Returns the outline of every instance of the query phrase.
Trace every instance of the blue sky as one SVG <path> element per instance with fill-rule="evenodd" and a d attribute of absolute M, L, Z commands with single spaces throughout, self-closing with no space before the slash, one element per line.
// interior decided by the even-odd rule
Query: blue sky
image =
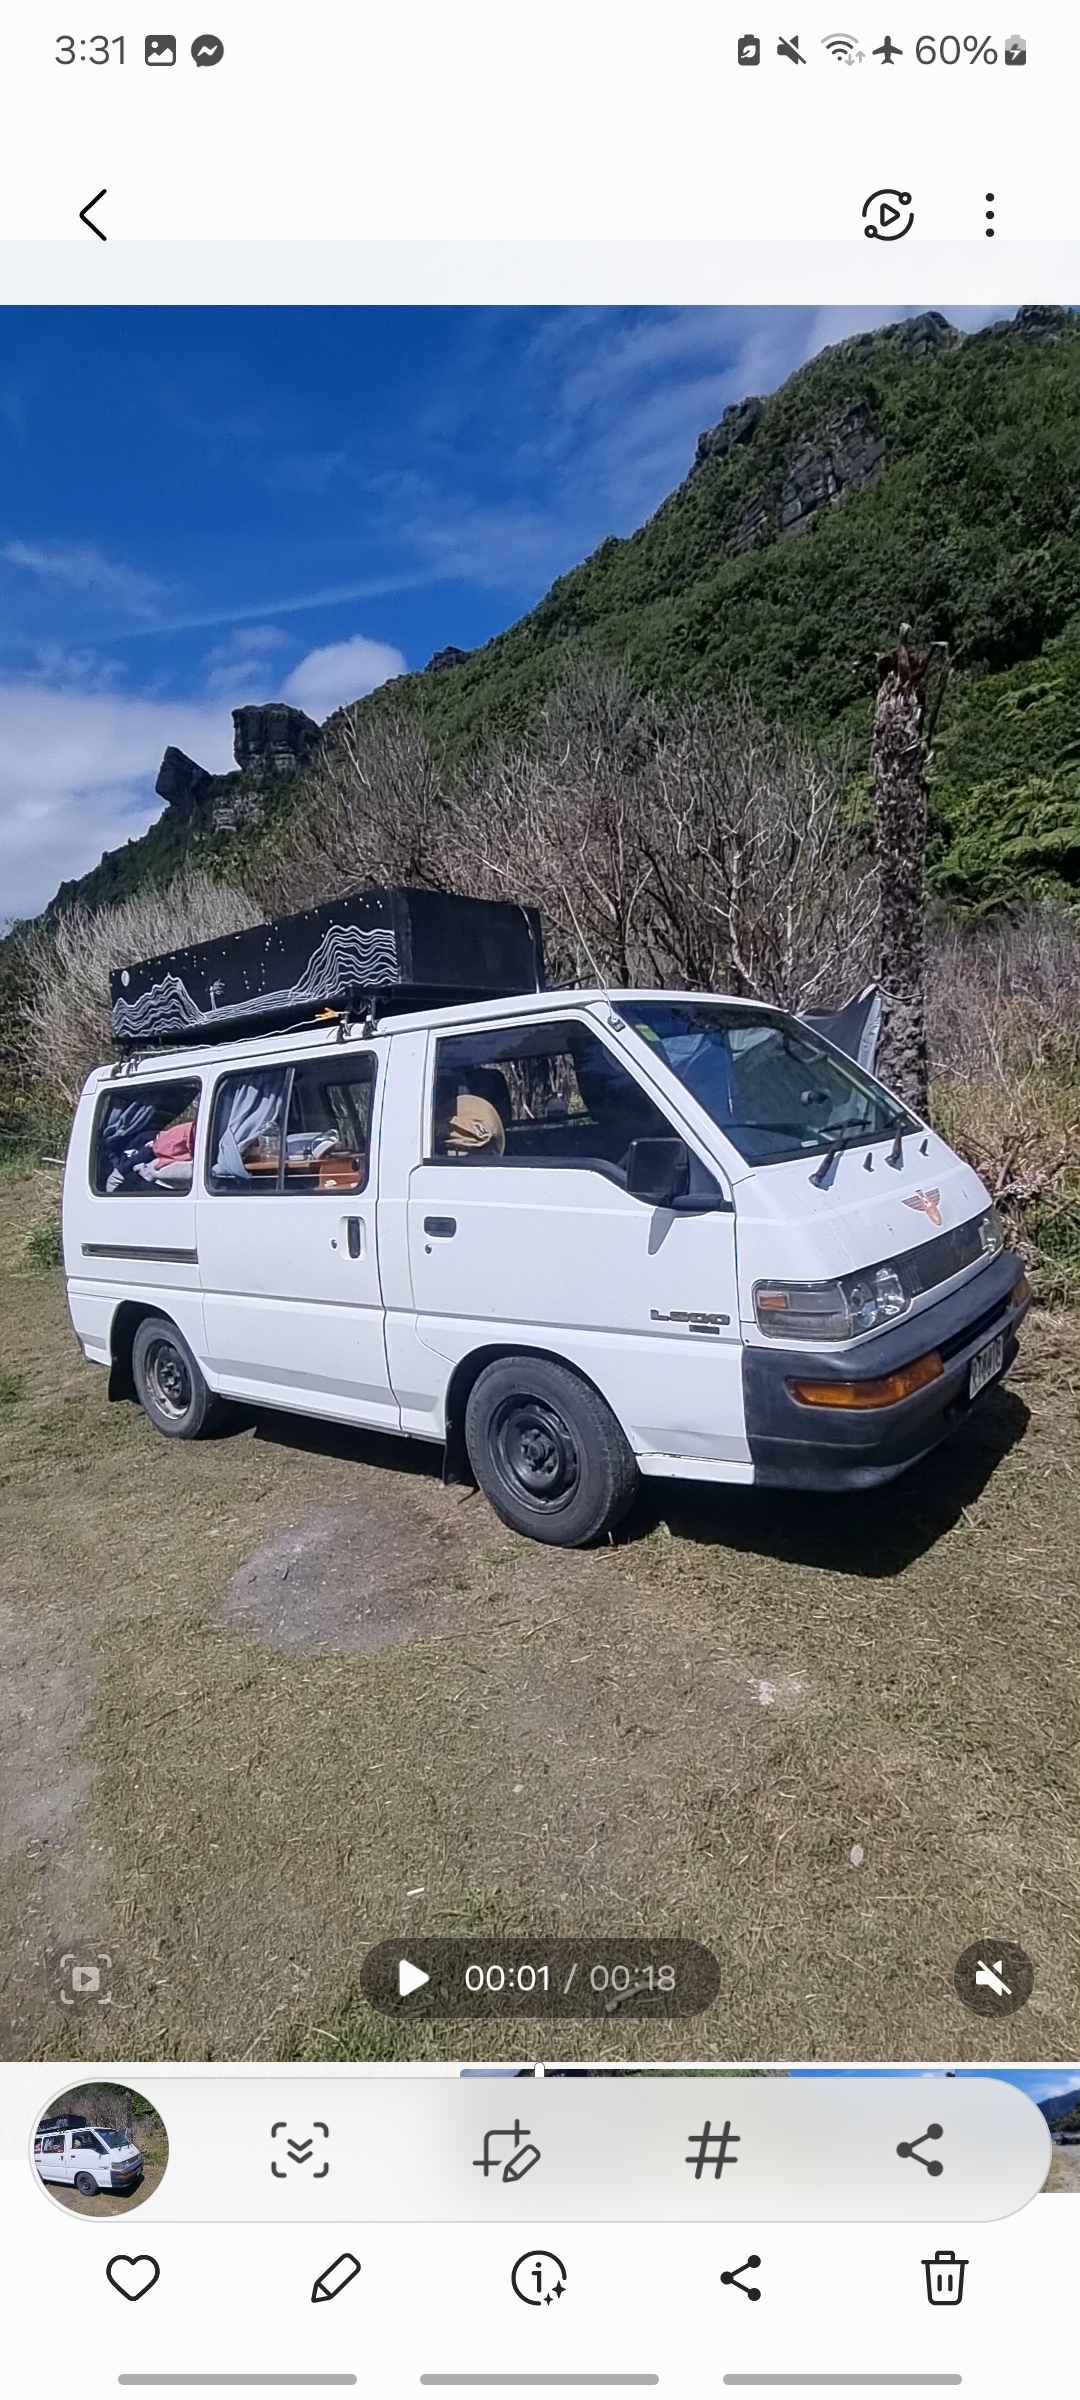
<path fill-rule="evenodd" d="M 160 813 L 152 788 L 163 748 L 172 741 L 215 770 L 231 764 L 231 706 L 283 695 L 318 717 L 451 643 L 468 649 L 510 623 L 607 534 L 631 532 L 688 470 L 698 433 L 747 391 L 768 392 L 825 343 L 902 311 L 807 309 L 5 309 L 0 320 L 0 921 L 39 909 L 62 878 L 80 873 Z M 954 311 L 970 327 L 992 312 Z"/>
<path fill-rule="evenodd" d="M 953 2071 L 960 2076 L 981 2075 L 1009 2081 L 1020 2088 L 1037 2104 L 1058 2094 L 1080 2090 L 1080 2066 L 1015 2067 L 1005 2064 L 979 2067 L 960 2067 Z M 881 2076 L 909 2075 L 914 2077 L 945 2074 L 945 2069 L 915 2068 L 811 2069 L 794 2069 L 793 2073 L 806 2076 L 860 2073 Z"/>

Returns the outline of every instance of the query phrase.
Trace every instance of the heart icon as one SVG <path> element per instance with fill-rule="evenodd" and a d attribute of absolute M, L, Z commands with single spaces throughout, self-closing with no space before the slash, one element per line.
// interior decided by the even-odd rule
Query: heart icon
<path fill-rule="evenodd" d="M 159 2263 L 149 2255 L 143 2254 L 136 2257 L 118 2255 L 109 2260 L 106 2267 L 107 2280 L 128 2300 L 135 2301 L 144 2296 L 158 2280 L 160 2273 Z"/>

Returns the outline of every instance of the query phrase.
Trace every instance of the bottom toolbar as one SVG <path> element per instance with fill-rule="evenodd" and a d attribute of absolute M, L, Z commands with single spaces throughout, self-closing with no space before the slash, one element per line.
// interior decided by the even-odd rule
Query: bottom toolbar
<path fill-rule="evenodd" d="M 672 2400 L 702 2400 L 727 2388 L 961 2388 L 974 2400 L 999 2400 L 1003 2388 L 1042 2396 L 1064 2388 L 1056 2362 L 1075 2260 L 1074 2202 L 1048 2193 L 1012 2218 L 984 2227 L 607 2226 L 535 2222 L 515 2237 L 505 2228 L 155 2226 L 152 2232 L 13 2207 L 2 2185 L 6 2352 L 14 2389 L 58 2394 L 73 2382 L 69 2371 L 49 2373 L 54 2326 L 77 2327 L 80 2400 L 101 2400 L 121 2389 L 361 2388 L 383 2400 L 403 2400 L 426 2389 L 581 2389 L 655 2387 Z M 228 2176 L 227 2156 L 206 2167 L 209 2177 Z"/>

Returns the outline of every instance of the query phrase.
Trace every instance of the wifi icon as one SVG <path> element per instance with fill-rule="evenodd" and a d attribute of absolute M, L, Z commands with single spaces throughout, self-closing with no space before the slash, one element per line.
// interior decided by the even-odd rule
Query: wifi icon
<path fill-rule="evenodd" d="M 837 33 L 824 38 L 823 45 L 838 62 L 849 66 L 854 63 L 861 63 L 865 54 L 858 48 L 857 38 L 845 33 Z"/>

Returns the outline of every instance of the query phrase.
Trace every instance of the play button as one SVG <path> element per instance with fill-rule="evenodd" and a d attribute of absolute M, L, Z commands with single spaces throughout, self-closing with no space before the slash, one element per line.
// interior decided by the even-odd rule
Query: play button
<path fill-rule="evenodd" d="M 398 1984 L 399 1996 L 405 1999 L 430 1981 L 429 1974 L 405 1958 L 400 1958 L 398 1964 Z"/>

